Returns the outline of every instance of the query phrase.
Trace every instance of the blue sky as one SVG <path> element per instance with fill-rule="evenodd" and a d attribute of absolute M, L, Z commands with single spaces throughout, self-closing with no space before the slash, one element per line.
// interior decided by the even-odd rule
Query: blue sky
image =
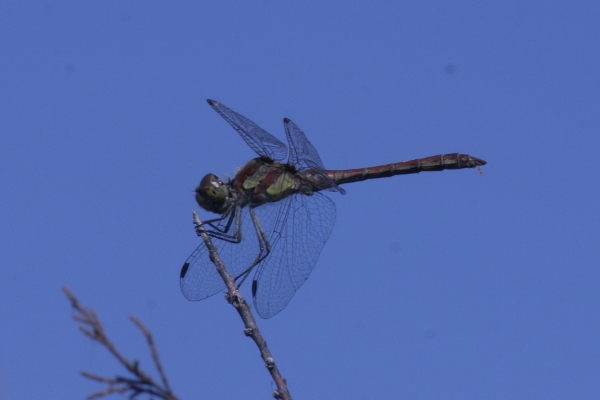
<path fill-rule="evenodd" d="M 215 98 L 284 140 L 282 117 L 289 117 L 302 127 L 328 168 L 356 168 L 451 152 L 463 152 L 488 160 L 482 177 L 474 170 L 425 173 L 344 185 L 348 194 L 330 193 L 337 206 L 337 223 L 312 275 L 280 315 L 258 322 L 294 398 L 510 399 L 600 399 L 600 249 L 600 187 L 597 174 L 600 122 L 600 4 L 593 2 L 274 2 L 2 2 L 0 11 L 0 399 L 81 398 L 101 387 L 78 376 L 79 369 L 109 375 L 122 372 L 106 351 L 78 333 L 60 286 L 67 284 L 85 305 L 95 308 L 116 346 L 151 370 L 144 342 L 127 317 L 136 314 L 153 332 L 171 384 L 179 398 L 269 398 L 273 385 L 235 311 L 218 295 L 201 302 L 188 302 L 179 292 L 180 265 L 200 242 L 192 230 L 193 190 L 204 174 L 232 175 L 255 154 L 204 101 Z"/>

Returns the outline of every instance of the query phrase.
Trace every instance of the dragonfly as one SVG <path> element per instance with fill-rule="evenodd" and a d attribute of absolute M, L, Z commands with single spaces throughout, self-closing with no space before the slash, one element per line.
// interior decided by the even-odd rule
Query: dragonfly
<path fill-rule="evenodd" d="M 286 307 L 296 292 L 310 275 L 331 232 L 336 218 L 336 209 L 332 200 L 322 192 L 331 191 L 346 194 L 341 184 L 405 174 L 450 169 L 477 168 L 487 163 L 483 160 L 466 154 L 455 153 L 439 155 L 359 169 L 329 170 L 325 168 L 317 151 L 307 138 L 301 128 L 288 118 L 283 120 L 288 146 L 250 120 L 216 101 L 208 99 L 208 104 L 231 125 L 258 156 L 243 166 L 232 179 L 222 180 L 212 172 L 204 176 L 195 190 L 195 198 L 200 207 L 219 216 L 202 222 L 202 227 L 210 237 L 215 238 L 213 242 L 222 261 L 239 286 L 255 270 L 252 282 L 252 295 L 255 309 L 262 318 L 271 318 Z M 211 260 L 207 247 L 202 242 L 185 261 L 180 273 L 180 285 L 183 295 L 190 301 L 202 300 L 224 290 L 225 285 Z"/>

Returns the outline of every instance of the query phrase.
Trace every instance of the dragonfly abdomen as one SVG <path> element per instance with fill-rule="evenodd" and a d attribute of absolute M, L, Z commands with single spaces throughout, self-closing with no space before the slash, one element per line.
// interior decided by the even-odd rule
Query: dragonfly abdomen
<path fill-rule="evenodd" d="M 450 153 L 451 154 L 438 155 L 395 163 L 365 168 L 342 170 L 327 170 L 325 171 L 332 180 L 337 184 L 342 184 L 378 178 L 389 177 L 396 175 L 418 173 L 422 171 L 440 171 L 446 169 L 476 168 L 487 163 L 486 161 L 466 154 Z"/>

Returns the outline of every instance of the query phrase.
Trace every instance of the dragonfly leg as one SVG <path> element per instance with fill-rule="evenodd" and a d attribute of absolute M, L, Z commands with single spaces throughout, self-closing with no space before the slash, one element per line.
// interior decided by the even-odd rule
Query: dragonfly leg
<path fill-rule="evenodd" d="M 207 220 L 202 222 L 202 225 L 206 226 L 207 225 L 211 227 L 212 229 L 223 233 L 227 232 L 231 225 L 233 216 L 234 216 L 235 207 L 231 207 L 223 213 L 220 217 L 212 219 Z M 229 218 L 228 222 L 224 228 L 219 227 L 217 224 L 219 223 L 228 218 Z"/>
<path fill-rule="evenodd" d="M 260 224 L 260 222 L 255 213 L 252 207 L 250 207 L 249 211 L 256 231 L 259 244 L 259 252 L 256 259 L 254 261 L 246 270 L 236 277 L 235 278 L 237 282 L 238 278 L 240 280 L 238 286 L 239 288 L 245 280 L 256 265 L 257 265 L 266 258 L 271 251 L 271 246 L 267 237 L 265 233 Z"/>
<path fill-rule="evenodd" d="M 205 221 L 203 225 L 208 225 L 213 229 L 206 231 L 209 236 L 232 243 L 240 243 L 242 238 L 241 229 L 241 206 L 237 205 L 226 212 L 221 217 L 211 220 Z M 228 218 L 226 225 L 222 228 L 216 224 L 226 219 Z M 234 220 L 235 220 L 235 228 L 233 234 L 228 233 Z M 195 227 L 199 236 L 199 227 Z"/>

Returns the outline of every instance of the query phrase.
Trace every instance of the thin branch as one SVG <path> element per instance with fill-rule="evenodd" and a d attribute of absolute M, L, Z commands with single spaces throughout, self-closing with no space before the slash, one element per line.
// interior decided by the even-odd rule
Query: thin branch
<path fill-rule="evenodd" d="M 129 397 L 133 399 L 140 395 L 145 394 L 165 400 L 177 400 L 170 388 L 165 374 L 159 359 L 152 335 L 148 329 L 136 318 L 132 316 L 130 318 L 146 338 L 154 362 L 162 381 L 163 387 L 153 381 L 151 376 L 142 371 L 137 360 L 127 360 L 108 339 L 100 322 L 94 310 L 84 308 L 66 286 L 63 286 L 63 291 L 70 301 L 75 313 L 72 318 L 79 323 L 79 330 L 87 336 L 104 346 L 127 370 L 135 378 L 127 378 L 119 376 L 112 378 L 99 376 L 85 371 L 80 372 L 84 377 L 108 385 L 105 389 L 91 394 L 87 399 L 95 399 L 115 393 L 129 393 Z"/>
<path fill-rule="evenodd" d="M 151 350 L 152 355 L 155 365 L 163 383 L 164 388 L 169 392 L 171 391 L 168 381 L 159 358 L 158 352 L 155 345 L 151 332 L 134 316 L 130 316 L 130 318 L 143 333 L 145 335 L 146 339 Z"/>
<path fill-rule="evenodd" d="M 201 236 L 209 251 L 210 257 L 227 288 L 227 293 L 226 297 L 229 303 L 233 305 L 238 312 L 245 325 L 244 334 L 253 339 L 259 349 L 261 356 L 277 387 L 273 393 L 273 397 L 284 400 L 291 400 L 291 396 L 287 388 L 286 380 L 281 375 L 264 339 L 261 334 L 248 304 L 239 292 L 234 278 L 228 273 L 219 256 L 208 234 L 207 234 L 197 213 L 193 211 L 193 218 L 197 233 Z"/>

